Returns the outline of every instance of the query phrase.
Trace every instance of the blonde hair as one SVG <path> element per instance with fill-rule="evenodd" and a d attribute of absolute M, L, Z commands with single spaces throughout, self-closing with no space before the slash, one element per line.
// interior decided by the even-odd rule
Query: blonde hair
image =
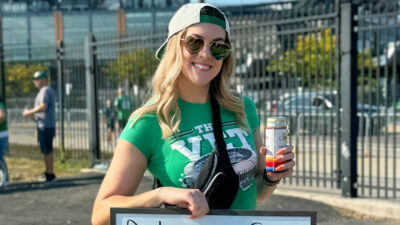
<path fill-rule="evenodd" d="M 170 38 L 166 47 L 165 52 L 155 73 L 152 80 L 152 87 L 150 97 L 143 106 L 132 113 L 129 119 L 133 119 L 131 126 L 143 116 L 150 113 L 155 113 L 162 131 L 162 138 L 166 138 L 170 136 L 178 130 L 181 119 L 181 113 L 178 104 L 178 89 L 179 79 L 182 68 L 181 39 L 182 35 L 186 32 L 187 28 Z M 210 88 L 214 88 L 215 99 L 226 109 L 235 113 L 237 122 L 240 128 L 248 129 L 248 127 L 242 97 L 237 93 L 230 89 L 229 84 L 230 78 L 233 74 L 234 62 L 231 53 L 224 61 L 220 72 L 217 76 L 211 83 Z M 229 42 L 228 36 L 226 37 L 227 44 Z"/>

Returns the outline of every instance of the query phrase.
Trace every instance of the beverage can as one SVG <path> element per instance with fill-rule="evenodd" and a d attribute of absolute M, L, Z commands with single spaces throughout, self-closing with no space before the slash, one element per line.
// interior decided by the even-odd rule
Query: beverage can
<path fill-rule="evenodd" d="M 279 150 L 287 146 L 287 137 L 288 133 L 287 126 L 287 121 L 285 117 L 269 117 L 266 124 L 265 131 L 265 146 L 267 150 L 265 162 L 266 172 L 275 172 L 275 169 L 284 162 L 275 162 L 276 155 Z"/>

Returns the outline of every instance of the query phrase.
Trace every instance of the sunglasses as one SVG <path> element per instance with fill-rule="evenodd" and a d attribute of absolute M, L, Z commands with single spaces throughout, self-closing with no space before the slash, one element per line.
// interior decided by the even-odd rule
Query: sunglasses
<path fill-rule="evenodd" d="M 220 60 L 224 59 L 229 56 L 231 49 L 230 45 L 222 41 L 214 41 L 210 43 L 209 42 L 210 51 L 212 55 L 216 60 Z M 205 45 L 205 41 L 203 39 L 192 36 L 187 36 L 189 37 L 181 38 L 181 39 L 184 43 L 185 48 L 193 55 L 197 54 L 198 53 L 202 50 Z"/>

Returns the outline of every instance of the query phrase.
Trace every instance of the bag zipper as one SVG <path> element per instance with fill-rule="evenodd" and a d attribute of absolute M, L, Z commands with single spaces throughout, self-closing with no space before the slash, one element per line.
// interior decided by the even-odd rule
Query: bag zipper
<path fill-rule="evenodd" d="M 212 168 L 211 175 L 215 173 L 218 162 L 218 153 L 211 156 L 214 156 L 214 163 Z M 214 177 L 210 176 L 205 183 L 204 187 L 207 187 L 213 178 Z"/>
<path fill-rule="evenodd" d="M 217 173 L 214 177 L 213 177 L 211 181 L 207 186 L 207 187 L 204 192 L 204 194 L 205 196 L 214 182 L 220 175 L 224 175 L 224 173 L 222 172 Z"/>

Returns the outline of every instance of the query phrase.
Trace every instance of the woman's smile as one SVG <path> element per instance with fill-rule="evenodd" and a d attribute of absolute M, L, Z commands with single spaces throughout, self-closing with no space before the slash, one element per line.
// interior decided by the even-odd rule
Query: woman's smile
<path fill-rule="evenodd" d="M 201 71 L 207 71 L 211 69 L 213 67 L 211 66 L 206 64 L 200 63 L 192 63 L 192 65 L 196 68 Z"/>

